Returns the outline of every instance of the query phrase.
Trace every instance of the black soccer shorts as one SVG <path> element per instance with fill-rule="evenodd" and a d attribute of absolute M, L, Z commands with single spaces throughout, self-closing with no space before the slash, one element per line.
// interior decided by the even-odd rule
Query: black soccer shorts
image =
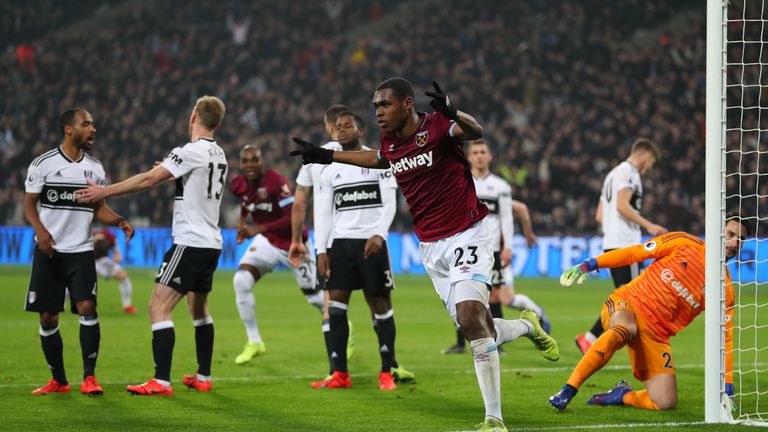
<path fill-rule="evenodd" d="M 171 248 L 166 252 L 156 277 L 155 282 L 172 288 L 185 296 L 188 292 L 207 293 L 211 291 L 213 275 L 217 267 L 221 249 L 202 248 L 173 244 Z"/>
<path fill-rule="evenodd" d="M 96 304 L 97 286 L 97 277 L 95 267 L 95 256 L 93 251 L 69 253 L 54 252 L 53 257 L 47 257 L 35 246 L 32 268 L 25 306 L 25 311 L 40 312 L 60 312 L 64 310 L 65 294 L 68 289 L 70 296 L 71 313 L 77 313 L 76 303 L 83 301 L 92 301 Z"/>
<path fill-rule="evenodd" d="M 387 293 L 394 289 L 394 281 L 391 270 L 386 240 L 382 246 L 380 252 L 365 259 L 363 255 L 366 239 L 334 239 L 333 246 L 333 253 L 330 257 L 330 265 L 331 275 L 326 284 L 326 289 L 331 290 L 337 289 L 350 291 L 360 289 L 370 293 Z"/>

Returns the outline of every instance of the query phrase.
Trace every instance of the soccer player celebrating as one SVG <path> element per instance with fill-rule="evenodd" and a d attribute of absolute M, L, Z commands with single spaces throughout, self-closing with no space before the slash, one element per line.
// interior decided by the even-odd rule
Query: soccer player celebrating
<path fill-rule="evenodd" d="M 346 347 L 349 331 L 347 316 L 351 291 L 362 288 L 375 322 L 382 365 L 379 377 L 380 390 L 393 390 L 397 388 L 391 372 L 397 365 L 395 357 L 395 324 L 390 293 L 394 286 L 386 240 L 396 209 L 396 183 L 390 170 L 370 169 L 335 163 L 322 170 L 318 201 L 314 202 L 318 214 L 316 235 L 319 273 L 327 279 L 326 288 L 330 294 L 330 333 L 334 371 L 330 378 L 311 384 L 315 388 L 343 388 L 351 386 L 347 365 Z M 361 139 L 365 134 L 364 121 L 353 112 L 344 112 L 337 117 L 338 137 L 343 151 L 371 150 L 361 144 Z M 326 248 L 329 238 L 333 239 L 333 254 L 329 255 Z"/>
<path fill-rule="evenodd" d="M 218 263 L 223 241 L 218 224 L 221 200 L 228 168 L 226 156 L 214 139 L 214 133 L 220 126 L 225 113 L 225 105 L 218 97 L 204 96 L 197 100 L 188 120 L 189 143 L 173 149 L 165 160 L 149 171 L 135 175 L 121 182 L 105 187 L 92 184 L 89 188 L 76 191 L 80 202 L 95 202 L 110 196 L 124 195 L 143 191 L 174 178 L 176 186 L 172 228 L 173 244 L 164 256 L 156 278 L 149 306 L 149 313 L 152 326 L 152 348 L 155 367 L 155 377 L 142 384 L 127 386 L 127 391 L 135 395 L 173 396 L 173 389 L 170 382 L 170 375 L 175 336 L 172 312 L 176 305 L 186 296 L 195 331 L 196 350 L 198 365 L 197 373 L 183 376 L 183 383 L 189 388 L 204 392 L 212 390 L 211 367 L 214 338 L 213 320 L 208 312 L 208 295 L 212 288 L 212 279 Z"/>
<path fill-rule="evenodd" d="M 116 236 L 107 228 L 96 231 L 94 234 L 94 248 L 96 272 L 98 276 L 108 279 L 113 278 L 118 281 L 118 285 L 123 311 L 128 314 L 136 314 L 138 311 L 136 307 L 132 305 L 132 283 L 126 271 L 122 268 L 120 264 L 122 256 L 116 242 Z M 112 256 L 109 255 L 111 250 Z"/>
<path fill-rule="evenodd" d="M 641 240 L 641 228 L 645 229 L 651 236 L 658 236 L 666 233 L 667 229 L 650 221 L 640 214 L 643 190 L 640 176 L 651 169 L 660 153 L 657 145 L 648 139 L 640 138 L 633 143 L 629 158 L 611 170 L 604 180 L 600 198 L 595 216 L 597 223 L 602 225 L 603 235 L 603 248 L 605 252 L 638 244 Z M 639 262 L 629 265 L 610 269 L 615 288 L 619 288 L 639 275 Z M 582 353 L 586 353 L 590 346 L 602 333 L 603 328 L 599 317 L 590 331 L 577 336 L 575 342 Z"/>
<path fill-rule="evenodd" d="M 507 431 L 501 416 L 500 371 L 497 346 L 525 335 L 532 339 L 537 348 L 550 360 L 558 360 L 559 354 L 556 342 L 544 332 L 532 310 L 523 312 L 520 320 L 493 319 L 488 309 L 488 298 L 491 285 L 492 256 L 493 248 L 490 223 L 485 219 L 489 209 L 478 200 L 468 163 L 463 153 L 463 141 L 481 138 L 483 129 L 473 117 L 458 110 L 435 82 L 433 91 L 425 92 L 432 100 L 433 113 L 416 112 L 414 105 L 415 94 L 411 84 L 405 78 L 391 78 L 378 85 L 373 97 L 373 105 L 381 132 L 381 147 L 379 151 L 339 152 L 321 148 L 298 138 L 293 138 L 302 148 L 289 153 L 294 156 L 301 155 L 304 163 L 322 163 L 341 162 L 368 168 L 390 168 L 409 205 L 414 221 L 414 229 L 421 242 L 420 247 L 423 262 L 444 305 L 470 343 L 479 385 L 486 409 L 485 420 L 478 428 L 482 431 Z"/>
<path fill-rule="evenodd" d="M 604 253 L 562 273 L 560 283 L 565 286 L 583 283 L 589 272 L 604 268 L 613 268 L 655 259 L 642 274 L 614 292 L 604 303 L 601 313 L 602 323 L 607 330 L 595 341 L 578 364 L 561 390 L 549 399 L 549 404 L 558 411 L 563 411 L 577 393 L 581 385 L 592 375 L 606 365 L 616 351 L 627 345 L 633 376 L 644 383 L 645 389 L 634 392 L 629 383 L 623 380 L 611 391 L 593 396 L 587 403 L 595 405 L 627 405 L 642 409 L 659 410 L 675 409 L 677 401 L 677 387 L 670 338 L 689 324 L 704 308 L 704 268 L 705 246 L 702 240 L 683 232 L 672 232 L 649 240 L 645 243 Z M 737 256 L 744 239 L 751 234 L 751 224 L 730 213 L 726 220 L 724 242 L 726 260 Z M 726 353 L 726 390 L 733 395 L 732 358 L 732 323 L 734 291 L 729 272 L 726 266 Z"/>
<path fill-rule="evenodd" d="M 59 313 L 64 310 L 65 294 L 69 292 L 73 312 L 80 316 L 80 340 L 83 365 L 83 379 L 81 393 L 95 396 L 104 394 L 95 377 L 95 368 L 100 346 L 100 327 L 96 309 L 97 280 L 91 226 L 94 217 L 103 224 L 120 227 L 128 240 L 133 236 L 133 228 L 126 220 L 114 213 L 102 198 L 87 204 L 77 202 L 73 193 L 76 189 L 87 186 L 86 180 L 102 184 L 106 181 L 102 163 L 85 153 L 92 147 L 96 130 L 91 114 L 82 108 L 72 108 L 61 113 L 60 126 L 64 138 L 60 146 L 41 155 L 31 162 L 25 184 L 24 214 L 34 229 L 36 244 L 26 301 L 25 310 L 39 313 L 39 331 L 43 352 L 53 377 L 48 384 L 33 391 L 35 395 L 70 391 L 63 363 L 63 343 L 59 327 Z"/>
<path fill-rule="evenodd" d="M 230 186 L 231 192 L 241 200 L 241 214 L 237 238 L 238 244 L 248 238 L 253 238 L 248 248 L 242 257 L 233 279 L 237 307 L 247 333 L 248 339 L 243 351 L 235 359 L 235 364 L 243 364 L 266 352 L 258 327 L 254 309 L 255 299 L 252 289 L 254 284 L 264 275 L 270 272 L 280 263 L 289 266 L 288 254 L 291 238 L 291 210 L 294 200 L 293 194 L 284 176 L 274 170 L 265 168 L 261 150 L 256 147 L 248 145 L 240 151 L 240 167 L 242 174 L 233 178 Z M 315 259 L 307 259 L 298 267 L 292 267 L 295 279 L 309 303 L 321 311 L 323 307 L 323 294 L 315 288 Z M 306 247 L 311 247 L 306 228 L 301 235 Z M 245 224 L 250 213 L 253 224 Z"/>

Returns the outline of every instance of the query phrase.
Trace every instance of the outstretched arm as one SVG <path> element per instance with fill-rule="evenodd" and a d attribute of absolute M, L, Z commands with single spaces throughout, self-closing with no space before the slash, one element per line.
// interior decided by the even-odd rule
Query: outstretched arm
<path fill-rule="evenodd" d="M 173 175 L 165 168 L 161 164 L 149 171 L 135 175 L 121 182 L 106 186 L 98 186 L 88 180 L 89 188 L 75 191 L 78 201 L 87 203 L 101 201 L 109 197 L 130 194 L 142 191 L 149 189 L 162 182 L 173 178 Z"/>
<path fill-rule="evenodd" d="M 327 164 L 334 162 L 343 163 L 368 168 L 375 168 L 384 169 L 390 166 L 387 160 L 379 157 L 378 151 L 372 150 L 360 151 L 338 152 L 320 147 L 314 144 L 299 138 L 293 136 L 293 140 L 300 148 L 289 153 L 290 156 L 301 156 L 303 165 L 314 163 Z"/>

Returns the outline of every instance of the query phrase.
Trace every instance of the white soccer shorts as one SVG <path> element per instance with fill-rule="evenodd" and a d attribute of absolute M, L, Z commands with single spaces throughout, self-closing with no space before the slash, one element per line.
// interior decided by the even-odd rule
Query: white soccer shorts
<path fill-rule="evenodd" d="M 97 275 L 103 278 L 109 279 L 113 277 L 117 273 L 123 269 L 119 264 L 114 262 L 113 259 L 108 256 L 105 256 L 100 258 L 95 261 L 95 266 Z"/>
<path fill-rule="evenodd" d="M 272 271 L 280 262 L 293 271 L 294 277 L 301 289 L 314 289 L 316 281 L 316 263 L 311 240 L 307 240 L 305 247 L 307 251 L 307 260 L 298 268 L 293 267 L 288 260 L 288 251 L 283 250 L 275 246 L 264 236 L 260 234 L 255 236 L 245 253 L 240 260 L 239 264 L 245 264 L 256 268 L 262 276 Z"/>
<path fill-rule="evenodd" d="M 485 287 L 479 284 L 473 284 L 475 289 L 456 291 L 455 286 L 456 282 L 467 280 L 474 280 L 490 286 L 493 263 L 493 243 L 488 219 L 484 218 L 466 230 L 449 237 L 432 242 L 422 242 L 419 247 L 423 263 L 441 300 L 452 318 L 456 320 L 456 303 L 469 300 L 480 301 L 487 306 L 490 291 Z"/>

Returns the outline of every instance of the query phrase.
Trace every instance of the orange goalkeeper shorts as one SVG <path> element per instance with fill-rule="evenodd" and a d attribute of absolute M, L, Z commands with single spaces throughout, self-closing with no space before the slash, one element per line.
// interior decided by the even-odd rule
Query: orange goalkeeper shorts
<path fill-rule="evenodd" d="M 663 374 L 675 374 L 675 370 L 669 338 L 659 337 L 652 331 L 645 318 L 636 312 L 629 301 L 623 297 L 619 288 L 605 301 L 601 311 L 601 321 L 604 328 L 608 330 L 611 316 L 617 311 L 624 310 L 630 312 L 635 316 L 638 330 L 636 335 L 627 346 L 631 366 L 635 377 L 643 382 L 656 375 Z"/>

